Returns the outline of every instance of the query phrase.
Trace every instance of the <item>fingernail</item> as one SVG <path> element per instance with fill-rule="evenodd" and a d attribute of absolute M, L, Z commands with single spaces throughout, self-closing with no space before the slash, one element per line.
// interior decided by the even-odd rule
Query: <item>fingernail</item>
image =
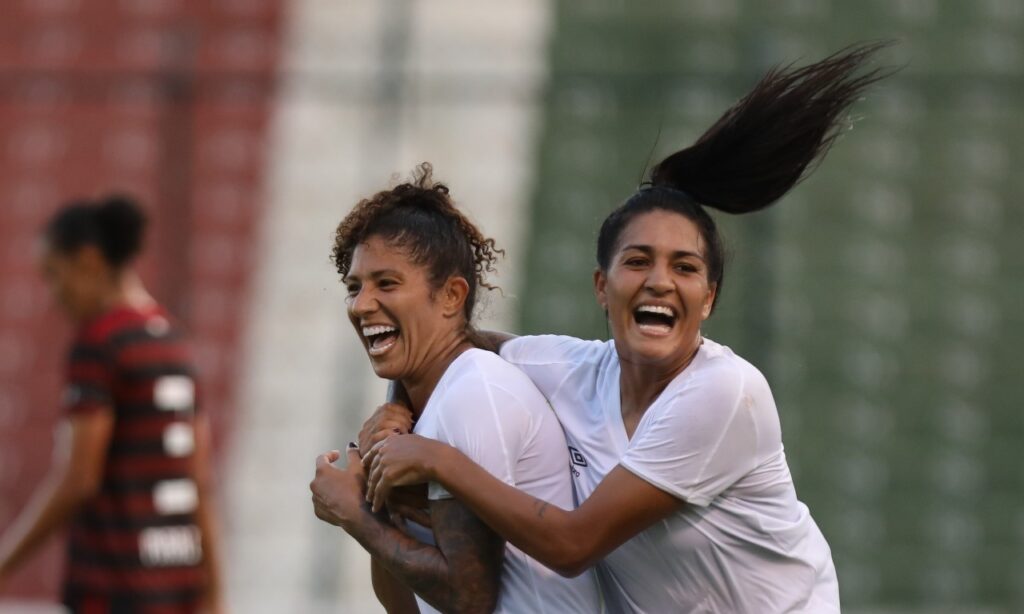
<path fill-rule="evenodd" d="M 357 444 L 353 442 L 349 442 L 347 445 L 349 449 L 358 449 L 358 445 Z"/>

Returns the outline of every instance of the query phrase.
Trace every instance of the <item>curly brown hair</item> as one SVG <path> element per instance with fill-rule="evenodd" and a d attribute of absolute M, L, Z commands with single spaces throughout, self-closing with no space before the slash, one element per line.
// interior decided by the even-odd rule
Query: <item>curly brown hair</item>
<path fill-rule="evenodd" d="M 431 164 L 425 162 L 415 167 L 411 181 L 377 193 L 359 202 L 337 227 L 332 258 L 342 279 L 347 276 L 355 248 L 372 236 L 379 236 L 393 245 L 403 248 L 412 261 L 428 268 L 431 285 L 436 289 L 454 274 L 464 277 L 470 286 L 464 309 L 467 321 L 471 320 L 479 286 L 491 290 L 497 288 L 486 281 L 486 274 L 494 272 L 498 255 L 504 255 L 504 251 L 496 247 L 493 239 L 485 237 L 477 227 L 455 207 L 446 185 L 433 181 Z"/>

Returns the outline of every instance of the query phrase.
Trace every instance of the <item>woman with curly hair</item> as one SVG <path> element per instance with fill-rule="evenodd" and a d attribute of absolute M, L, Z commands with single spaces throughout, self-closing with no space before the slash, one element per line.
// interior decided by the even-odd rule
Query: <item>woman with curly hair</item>
<path fill-rule="evenodd" d="M 495 479 L 565 507 L 573 506 L 572 486 L 565 462 L 566 438 L 543 396 L 524 373 L 493 353 L 476 348 L 472 317 L 479 287 L 490 288 L 484 278 L 500 252 L 453 204 L 445 185 L 432 181 L 430 165 L 421 165 L 412 181 L 360 202 L 338 227 L 333 257 L 348 293 L 348 314 L 377 376 L 398 382 L 405 390 L 416 422 L 414 432 L 458 449 Z M 349 444 L 347 469 L 331 466 L 341 455 L 334 451 L 318 458 L 316 476 L 311 485 L 316 515 L 343 528 L 372 555 L 374 590 L 389 612 L 441 611 L 448 612 L 596 612 L 601 608 L 595 577 L 588 575 L 572 579 L 562 578 L 506 543 L 443 488 L 432 486 L 428 493 L 430 529 L 410 523 L 406 534 L 401 519 L 391 523 L 370 511 L 364 500 L 364 476 L 357 446 Z"/>
<path fill-rule="evenodd" d="M 368 495 L 377 504 L 392 487 L 428 481 L 446 489 L 513 545 L 569 577 L 596 566 L 611 611 L 654 614 L 677 612 L 769 614 L 782 612 L 839 613 L 839 590 L 829 545 L 796 492 L 783 449 L 779 417 L 768 383 L 755 366 L 700 333 L 722 290 L 724 263 L 722 240 L 707 207 L 738 215 L 768 207 L 784 195 L 820 160 L 842 128 L 846 109 L 882 74 L 858 71 L 879 47 L 868 45 L 852 48 L 804 68 L 772 70 L 693 145 L 667 157 L 654 168 L 650 180 L 605 219 L 598 237 L 594 284 L 597 301 L 607 315 L 612 341 L 593 341 L 561 336 L 522 337 L 504 342 L 500 356 L 524 370 L 552 404 L 566 432 L 580 506 L 575 509 L 531 495 L 490 477 L 456 449 L 413 435 L 386 436 L 363 459 L 370 469 Z"/>

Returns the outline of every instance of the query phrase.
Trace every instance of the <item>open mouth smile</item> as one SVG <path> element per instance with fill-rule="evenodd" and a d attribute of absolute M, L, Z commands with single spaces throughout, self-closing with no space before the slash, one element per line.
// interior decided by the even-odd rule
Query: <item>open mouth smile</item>
<path fill-rule="evenodd" d="M 372 325 L 370 326 L 362 326 L 361 331 L 363 336 L 367 342 L 367 349 L 370 356 L 380 356 L 386 352 L 394 346 L 399 335 L 399 328 L 389 325 Z"/>
<path fill-rule="evenodd" d="M 665 336 L 671 333 L 678 318 L 675 308 L 663 305 L 645 304 L 635 308 L 633 312 L 633 318 L 641 332 L 654 336 Z"/>

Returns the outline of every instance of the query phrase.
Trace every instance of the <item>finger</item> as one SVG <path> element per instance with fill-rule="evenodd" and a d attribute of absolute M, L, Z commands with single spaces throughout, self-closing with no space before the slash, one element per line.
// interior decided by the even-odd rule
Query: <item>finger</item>
<path fill-rule="evenodd" d="M 333 464 L 335 462 L 339 459 L 341 455 L 340 451 L 336 450 L 331 450 L 325 454 L 329 462 Z"/>
<path fill-rule="evenodd" d="M 347 459 L 348 467 L 361 467 L 361 458 L 359 449 L 357 444 L 353 442 L 349 442 L 346 452 L 347 454 Z"/>
<path fill-rule="evenodd" d="M 400 403 L 390 402 L 382 405 L 380 408 L 385 410 L 390 416 L 400 416 L 412 422 L 413 415 L 412 411 L 405 405 Z"/>
<path fill-rule="evenodd" d="M 316 470 L 320 470 L 327 466 L 330 466 L 333 461 L 331 459 L 332 453 L 337 453 L 337 451 L 331 451 L 320 455 L 316 458 L 315 466 L 316 465 Z"/>
<path fill-rule="evenodd" d="M 383 475 L 383 468 L 381 460 L 382 455 L 378 454 L 372 462 L 370 470 L 367 475 L 367 483 L 373 483 L 374 491 L 378 488 Z M 373 497 L 368 489 L 367 496 L 367 501 L 372 503 Z"/>
<path fill-rule="evenodd" d="M 409 430 L 396 427 L 390 427 L 392 428 L 383 429 L 376 432 L 370 438 L 372 445 L 375 445 L 394 435 L 403 434 L 408 434 Z"/>
<path fill-rule="evenodd" d="M 370 472 L 367 477 L 367 486 L 366 501 L 372 505 L 376 498 L 377 491 L 380 485 L 380 472 Z M 371 508 L 375 511 L 380 508 Z"/>
<path fill-rule="evenodd" d="M 378 482 L 377 488 L 375 491 L 372 507 L 373 512 L 378 511 L 384 507 L 386 499 L 391 488 L 386 483 Z"/>
<path fill-rule="evenodd" d="M 373 445 L 366 454 L 361 458 L 365 469 L 369 470 L 371 464 L 372 464 L 379 454 L 384 440 L 381 440 Z"/>

